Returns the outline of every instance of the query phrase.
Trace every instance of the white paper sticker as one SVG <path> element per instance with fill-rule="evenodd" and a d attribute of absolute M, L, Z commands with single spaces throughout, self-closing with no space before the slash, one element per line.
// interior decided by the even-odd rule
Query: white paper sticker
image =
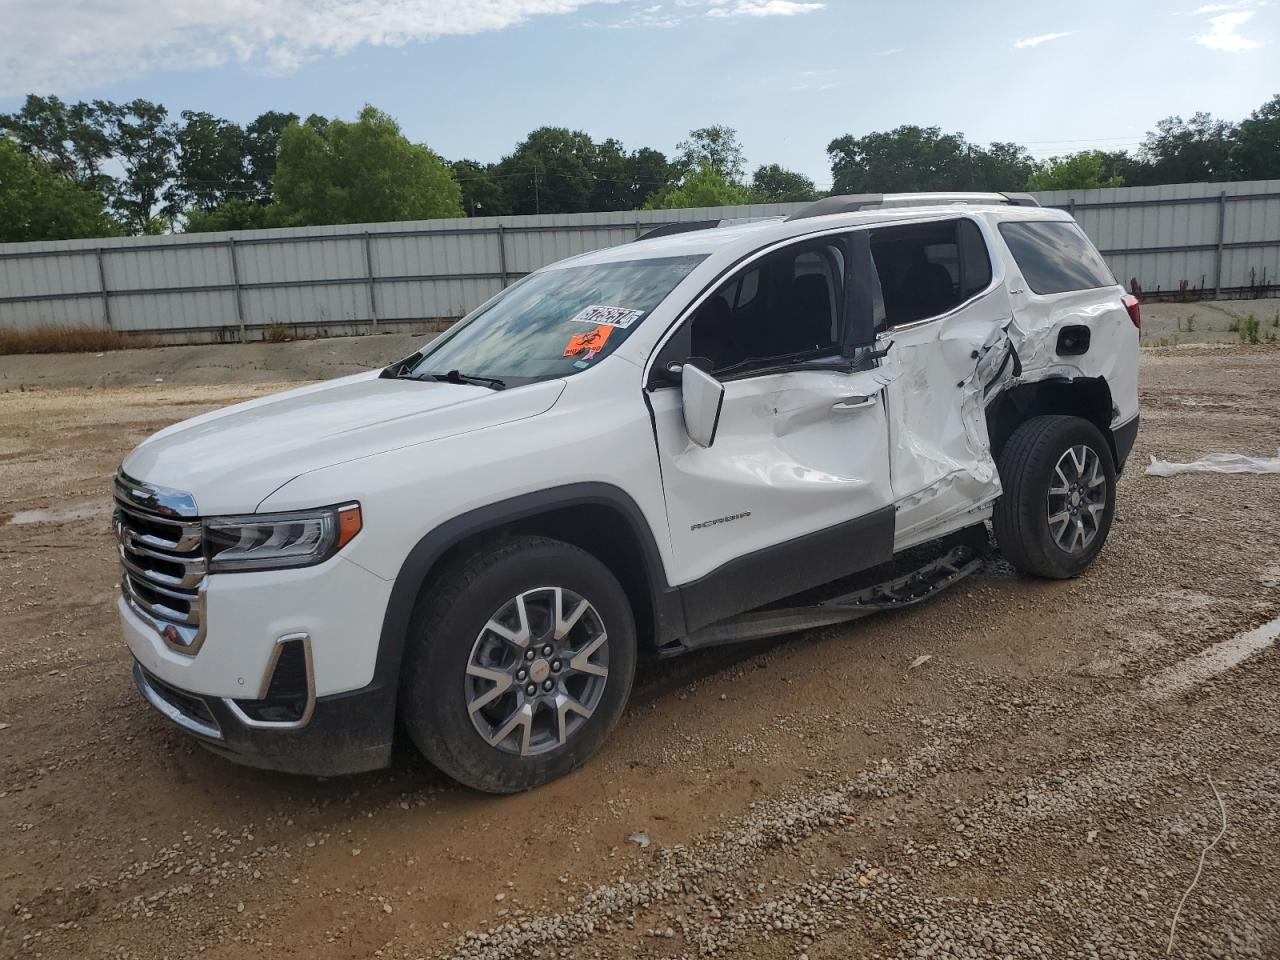
<path fill-rule="evenodd" d="M 596 326 L 607 326 L 625 329 L 644 315 L 644 311 L 604 305 L 595 305 L 587 307 L 569 319 L 574 322 L 590 324 Z"/>

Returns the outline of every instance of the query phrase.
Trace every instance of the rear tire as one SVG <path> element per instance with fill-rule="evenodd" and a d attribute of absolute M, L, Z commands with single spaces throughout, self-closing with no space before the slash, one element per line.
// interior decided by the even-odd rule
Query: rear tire
<path fill-rule="evenodd" d="M 998 467 L 1004 493 L 995 506 L 992 521 L 997 542 L 1005 558 L 1022 572 L 1045 578 L 1062 579 L 1074 577 L 1086 570 L 1105 543 L 1114 516 L 1116 472 L 1110 446 L 1095 425 L 1079 417 L 1054 415 L 1031 418 L 1015 428 L 1000 456 Z"/>
<path fill-rule="evenodd" d="M 400 696 L 400 713 L 413 742 L 432 763 L 460 783 L 488 793 L 512 793 L 534 788 L 569 773 L 593 755 L 617 724 L 630 693 L 636 661 L 635 622 L 624 590 L 606 566 L 585 551 L 560 541 L 528 536 L 507 539 L 453 565 L 426 591 L 411 622 Z"/>

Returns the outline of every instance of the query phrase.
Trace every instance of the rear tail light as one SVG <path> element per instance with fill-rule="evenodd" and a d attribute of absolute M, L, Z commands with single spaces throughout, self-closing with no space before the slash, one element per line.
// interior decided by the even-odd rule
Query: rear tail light
<path fill-rule="evenodd" d="M 1135 328 L 1140 330 L 1141 326 L 1141 314 L 1140 303 L 1137 297 L 1130 294 L 1123 294 L 1122 301 Z"/>

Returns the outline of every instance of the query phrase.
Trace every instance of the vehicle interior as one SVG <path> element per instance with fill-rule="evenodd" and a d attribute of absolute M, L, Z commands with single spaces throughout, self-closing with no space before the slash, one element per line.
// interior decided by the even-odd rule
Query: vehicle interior
<path fill-rule="evenodd" d="M 821 357 L 838 348 L 843 321 L 845 252 L 842 242 L 825 241 L 801 246 L 776 253 L 732 278 L 698 309 L 691 328 L 691 356 L 708 358 L 712 373 L 748 370 L 784 358 Z M 981 233 L 972 220 L 961 218 L 934 223 L 894 225 L 872 231 L 870 245 L 882 301 L 876 309 L 876 332 L 944 314 L 990 285 L 991 265 Z"/>
<path fill-rule="evenodd" d="M 872 231 L 871 248 L 881 287 L 885 316 L 878 329 L 915 322 L 942 314 L 963 302 L 988 285 L 991 278 L 991 267 L 980 233 L 971 220 L 964 219 L 927 224 L 895 226 Z"/>
<path fill-rule="evenodd" d="M 839 346 L 844 258 L 840 244 L 826 243 L 785 251 L 764 260 L 730 280 L 697 310 L 691 329 L 691 355 L 710 359 L 713 372 L 804 354 L 820 356 Z"/>

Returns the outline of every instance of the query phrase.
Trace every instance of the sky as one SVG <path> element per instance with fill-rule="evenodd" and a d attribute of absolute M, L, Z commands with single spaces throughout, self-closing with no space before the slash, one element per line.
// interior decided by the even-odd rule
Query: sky
<path fill-rule="evenodd" d="M 1017 141 L 1040 157 L 1092 148 L 1134 148 L 1161 117 L 1203 111 L 1238 121 L 1280 91 L 1280 0 L 1212 3 L 1102 0 L 1063 2 L 972 0 L 504 0 L 0 0 L 0 113 L 17 109 L 26 93 L 56 94 L 67 100 L 143 98 L 164 103 L 172 114 L 201 109 L 245 124 L 266 109 L 351 118 L 368 102 L 395 116 L 410 139 L 427 144 L 448 159 L 497 160 L 538 125 L 561 125 L 670 153 L 691 128 L 723 123 L 738 129 L 750 166 L 774 162 L 801 171 L 825 188 L 832 179 L 825 147 L 834 138 L 912 123 L 962 133 L 972 142 Z"/>

